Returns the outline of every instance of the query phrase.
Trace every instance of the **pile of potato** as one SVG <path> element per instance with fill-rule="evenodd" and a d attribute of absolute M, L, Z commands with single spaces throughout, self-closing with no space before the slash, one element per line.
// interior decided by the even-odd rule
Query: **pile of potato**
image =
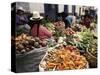
<path fill-rule="evenodd" d="M 34 50 L 34 48 L 39 48 L 47 46 L 47 42 L 46 41 L 42 41 L 37 37 L 33 37 L 29 35 L 23 33 L 23 34 L 20 35 L 15 38 L 16 54 L 17 53 L 18 54 L 22 54 L 26 52 L 28 52 L 32 50 Z"/>

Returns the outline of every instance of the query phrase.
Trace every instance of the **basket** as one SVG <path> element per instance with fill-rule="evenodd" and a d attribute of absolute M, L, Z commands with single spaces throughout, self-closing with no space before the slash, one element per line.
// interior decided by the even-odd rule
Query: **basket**
<path fill-rule="evenodd" d="M 97 57 L 93 56 L 89 51 L 87 48 L 86 53 L 85 55 L 89 63 L 90 68 L 97 68 Z"/>

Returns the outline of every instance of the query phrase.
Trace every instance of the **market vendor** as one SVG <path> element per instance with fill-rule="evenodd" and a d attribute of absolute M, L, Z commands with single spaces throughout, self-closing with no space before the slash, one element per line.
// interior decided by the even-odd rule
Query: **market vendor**
<path fill-rule="evenodd" d="M 52 34 L 48 29 L 41 24 L 41 22 L 43 18 L 44 17 L 40 16 L 40 13 L 36 11 L 34 11 L 33 14 L 33 16 L 29 19 L 33 22 L 31 27 L 32 27 L 31 33 L 33 37 L 38 37 L 42 40 L 44 40 L 50 38 L 51 38 Z"/>
<path fill-rule="evenodd" d="M 28 24 L 29 21 L 26 15 L 24 14 L 25 10 L 24 11 L 23 7 L 19 7 L 17 10 L 16 17 L 16 26 L 17 32 L 18 32 L 22 31 L 20 32 L 24 33 L 22 32 L 29 33 L 30 29 L 30 26 Z"/>
<path fill-rule="evenodd" d="M 75 24 L 76 20 L 76 14 L 75 13 L 73 14 L 69 14 L 65 19 L 65 26 L 66 24 L 65 28 L 70 27 L 71 27 L 71 25 Z"/>

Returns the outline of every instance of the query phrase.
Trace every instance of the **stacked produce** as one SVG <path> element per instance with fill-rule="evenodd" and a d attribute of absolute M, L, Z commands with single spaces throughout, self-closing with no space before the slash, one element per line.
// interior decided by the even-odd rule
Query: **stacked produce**
<path fill-rule="evenodd" d="M 64 22 L 60 21 L 54 23 L 55 29 L 54 37 L 55 36 L 57 37 L 64 36 L 65 25 Z"/>
<path fill-rule="evenodd" d="M 77 32 L 77 31 L 81 31 L 81 27 L 82 28 L 79 24 L 75 24 L 71 26 L 72 29 Z"/>
<path fill-rule="evenodd" d="M 85 53 L 84 54 L 89 62 L 90 67 L 94 68 L 97 67 L 97 36 L 95 32 L 91 31 L 91 29 L 87 29 L 83 31 L 78 33 L 79 39 L 80 37 L 80 42 L 76 42 L 76 47 L 82 50 L 85 50 Z"/>
<path fill-rule="evenodd" d="M 16 53 L 18 54 L 28 52 L 32 50 L 34 50 L 34 48 L 39 48 L 44 47 L 48 44 L 47 43 L 46 41 L 42 41 L 37 37 L 33 38 L 32 36 L 22 33 L 22 34 L 16 37 L 15 39 L 16 43 L 15 42 L 16 48 Z"/>
<path fill-rule="evenodd" d="M 67 28 L 65 31 L 66 36 L 67 35 L 71 35 L 75 34 L 75 30 L 74 32 L 71 28 Z"/>
<path fill-rule="evenodd" d="M 77 35 L 75 31 L 70 28 L 68 28 L 65 30 L 66 40 L 65 41 L 67 45 L 73 45 L 73 47 L 76 41 L 78 41 L 76 42 L 80 41 L 79 37 L 75 35 Z"/>
<path fill-rule="evenodd" d="M 90 29 L 92 30 L 96 29 L 96 26 L 97 24 L 93 22 L 93 23 L 90 24 Z"/>
<path fill-rule="evenodd" d="M 55 30 L 54 24 L 53 23 L 49 21 L 43 20 L 42 22 L 45 27 L 50 31 L 53 33 Z"/>
<path fill-rule="evenodd" d="M 97 36 L 94 35 L 96 34 L 91 31 L 89 30 L 91 29 L 88 29 L 82 32 L 79 32 L 78 35 L 81 40 L 78 45 L 81 45 L 79 48 L 87 50 L 85 49 L 89 49 L 97 51 Z M 94 53 L 95 53 L 95 52 L 94 51 Z"/>
<path fill-rule="evenodd" d="M 79 24 L 75 24 L 70 27 L 76 32 L 80 32 L 83 31 L 87 29 L 86 26 Z"/>
<path fill-rule="evenodd" d="M 63 21 L 59 21 L 54 23 L 56 29 L 63 30 L 64 30 L 65 26 L 64 22 Z"/>
<path fill-rule="evenodd" d="M 66 36 L 66 40 L 65 40 L 67 44 L 67 45 L 71 45 L 75 46 L 80 50 L 83 52 L 86 52 L 84 51 L 88 49 L 90 52 L 91 53 L 95 56 L 97 56 L 97 37 L 96 33 L 92 31 L 89 29 L 84 29 L 84 30 L 80 32 L 76 32 L 71 29 L 72 28 L 67 28 L 65 32 Z"/>
<path fill-rule="evenodd" d="M 80 55 L 80 54 L 78 50 L 75 46 L 62 46 L 64 47 L 57 48 L 53 50 L 49 51 L 47 55 L 44 59 L 40 64 L 41 67 L 44 68 L 45 71 L 52 70 L 50 71 L 55 70 L 68 70 L 79 69 L 83 69 L 87 68 L 87 63 L 88 65 L 86 58 L 84 56 Z"/>
<path fill-rule="evenodd" d="M 55 30 L 53 23 L 46 23 L 45 27 L 51 32 L 53 33 L 55 31 L 54 28 Z"/>
<path fill-rule="evenodd" d="M 95 57 L 97 57 L 97 40 L 96 39 L 92 41 L 94 42 L 92 44 L 88 49 L 88 51 Z"/>

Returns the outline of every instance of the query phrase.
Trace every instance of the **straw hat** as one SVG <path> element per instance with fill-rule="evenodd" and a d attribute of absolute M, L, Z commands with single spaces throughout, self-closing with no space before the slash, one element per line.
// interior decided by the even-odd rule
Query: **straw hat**
<path fill-rule="evenodd" d="M 25 11 L 23 7 L 18 7 L 17 11 L 18 10 Z"/>
<path fill-rule="evenodd" d="M 29 19 L 32 20 L 39 20 L 43 19 L 43 16 L 40 16 L 40 13 L 36 11 L 35 10 L 32 14 L 34 15 Z"/>

